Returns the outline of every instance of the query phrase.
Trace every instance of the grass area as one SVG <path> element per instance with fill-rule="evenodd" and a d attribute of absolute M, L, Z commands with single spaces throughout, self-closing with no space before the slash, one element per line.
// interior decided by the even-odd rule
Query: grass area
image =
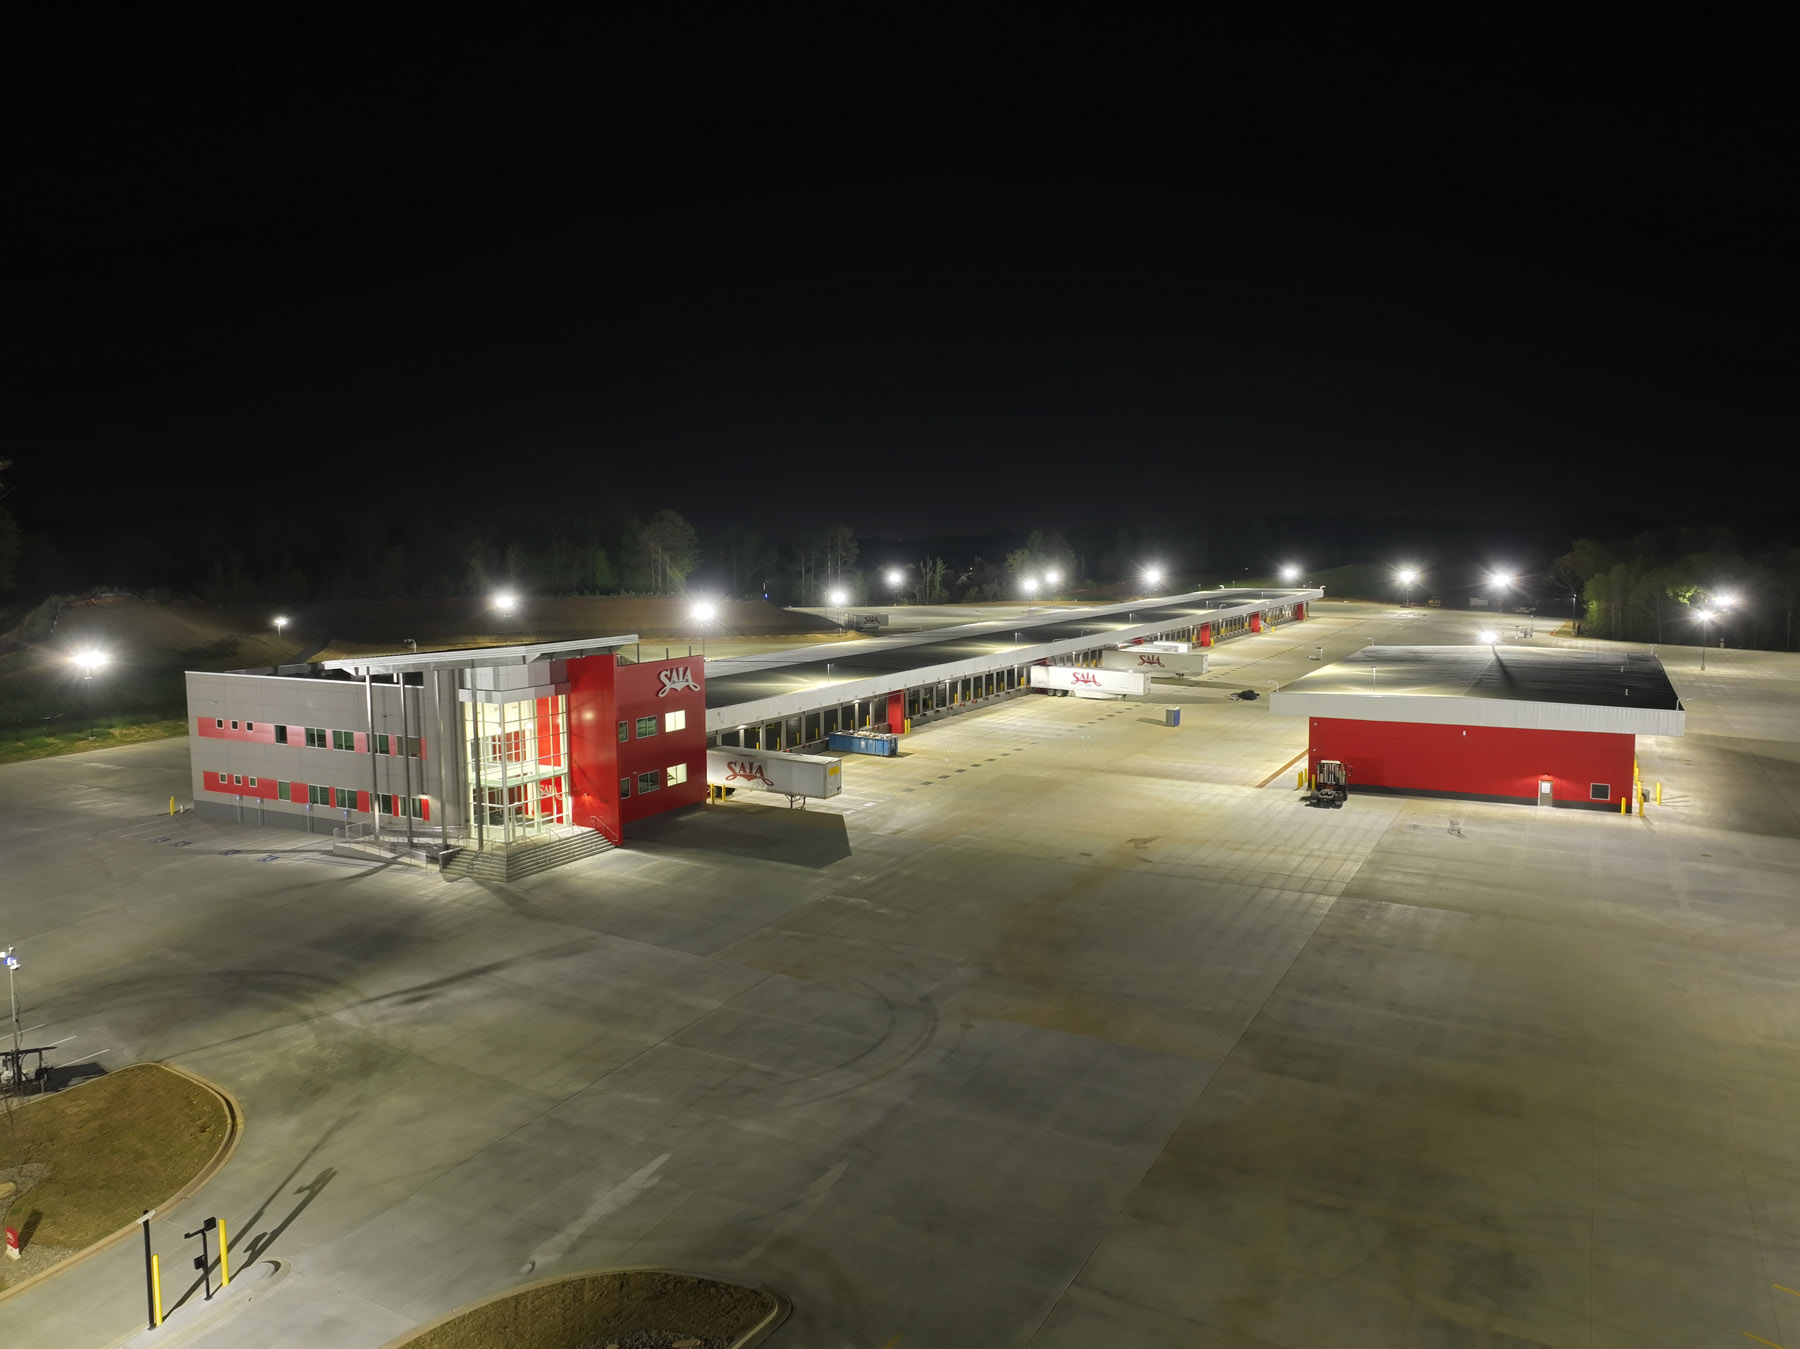
<path fill-rule="evenodd" d="M 580 1349 L 625 1341 L 638 1345 L 696 1344 L 701 1349 L 725 1349 L 767 1318 L 779 1305 L 774 1297 L 760 1290 L 698 1277 L 652 1269 L 581 1275 L 531 1287 L 487 1301 L 426 1328 L 401 1342 L 408 1349 L 484 1349 L 505 1344 L 510 1349 Z"/>
<path fill-rule="evenodd" d="M 206 1166 L 229 1137 L 230 1117 L 218 1095 L 187 1076 L 156 1065 L 137 1065 L 48 1097 L 11 1102 L 0 1119 L 0 1177 L 26 1176 L 28 1184 L 11 1206 L 6 1223 L 20 1230 L 28 1248 L 34 1243 L 80 1251 L 136 1219 L 141 1212 L 164 1203 Z M 0 1266 L 0 1288 L 7 1272 Z"/>
<path fill-rule="evenodd" d="M 186 735 L 188 727 L 185 717 L 111 726 L 98 724 L 91 733 L 87 727 L 0 740 L 0 764 L 82 752 L 94 749 Z"/>

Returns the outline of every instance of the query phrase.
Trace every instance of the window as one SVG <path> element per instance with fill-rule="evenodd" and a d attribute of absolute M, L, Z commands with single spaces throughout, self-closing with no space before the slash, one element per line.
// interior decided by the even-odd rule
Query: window
<path fill-rule="evenodd" d="M 233 780 L 233 785 L 243 785 L 243 780 L 242 775 L 233 775 L 232 782 Z"/>
<path fill-rule="evenodd" d="M 308 798 L 309 804 L 322 805 L 329 805 L 331 801 L 331 788 L 317 785 L 308 785 Z"/>
<path fill-rule="evenodd" d="M 305 728 L 305 745 L 310 748 L 325 748 L 327 744 L 326 731 L 319 728 Z"/>
<path fill-rule="evenodd" d="M 657 718 L 653 715 L 644 717 L 636 718 L 635 733 L 638 738 L 642 738 L 655 735 L 657 731 Z"/>
<path fill-rule="evenodd" d="M 354 731 L 334 730 L 330 733 L 332 737 L 332 749 L 342 751 L 353 752 L 355 748 L 355 735 Z"/>
<path fill-rule="evenodd" d="M 1611 796 L 1610 784 L 1598 783 L 1591 783 L 1590 788 L 1590 800 L 1597 801 L 1611 801 Z"/>
<path fill-rule="evenodd" d="M 337 788 L 333 790 L 335 799 L 334 803 L 338 808 L 353 809 L 357 808 L 357 792 L 352 789 Z"/>
<path fill-rule="evenodd" d="M 231 723 L 231 727 L 234 731 L 239 729 L 239 721 L 234 719 Z"/>
<path fill-rule="evenodd" d="M 629 777 L 622 777 L 619 781 L 619 795 L 621 799 L 628 798 L 631 794 L 631 781 Z M 620 723 L 623 729 L 625 723 Z"/>
<path fill-rule="evenodd" d="M 291 783 L 287 781 L 277 781 L 276 788 L 277 799 L 283 801 L 291 801 Z"/>
<path fill-rule="evenodd" d="M 640 796 L 658 789 L 658 774 L 653 771 L 637 774 L 637 791 Z"/>
<path fill-rule="evenodd" d="M 666 771 L 666 785 L 671 787 L 687 782 L 687 767 L 685 763 L 669 767 Z"/>
<path fill-rule="evenodd" d="M 620 743 L 624 743 L 628 740 L 629 726 L 628 722 L 622 720 L 618 722 L 618 739 Z"/>
<path fill-rule="evenodd" d="M 255 727 L 255 722 L 246 721 L 243 728 L 247 731 L 254 731 Z"/>
<path fill-rule="evenodd" d="M 422 740 L 418 737 L 404 737 L 405 754 L 412 758 L 422 758 Z M 401 738 L 395 737 L 397 743 Z"/>
<path fill-rule="evenodd" d="M 288 727 L 285 725 L 277 724 L 274 729 L 274 737 L 275 743 L 284 745 L 288 744 Z"/>
<path fill-rule="evenodd" d="M 258 786 L 258 778 L 255 776 L 250 776 L 247 781 L 247 785 L 253 788 Z"/>
<path fill-rule="evenodd" d="M 224 728 L 224 723 L 223 719 L 215 719 L 215 728 L 220 729 Z"/>
<path fill-rule="evenodd" d="M 664 730 L 671 733 L 685 729 L 685 710 L 668 711 L 664 716 Z"/>
<path fill-rule="evenodd" d="M 378 733 L 373 737 L 374 743 L 373 753 L 388 756 L 391 752 L 390 748 L 391 740 L 389 735 L 384 733 Z"/>

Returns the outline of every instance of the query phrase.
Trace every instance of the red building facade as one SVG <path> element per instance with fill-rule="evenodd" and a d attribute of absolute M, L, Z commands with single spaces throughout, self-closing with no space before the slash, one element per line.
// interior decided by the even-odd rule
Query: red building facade
<path fill-rule="evenodd" d="M 571 794 L 569 823 L 597 830 L 618 843 L 627 824 L 654 814 L 706 800 L 704 661 L 689 657 L 620 666 L 613 654 L 597 654 L 567 661 Z"/>

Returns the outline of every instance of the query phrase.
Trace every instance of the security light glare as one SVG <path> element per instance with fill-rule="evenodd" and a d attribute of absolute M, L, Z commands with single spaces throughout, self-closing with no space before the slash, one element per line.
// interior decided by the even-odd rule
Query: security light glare
<path fill-rule="evenodd" d="M 1301 572 L 1298 566 L 1290 564 L 1282 567 L 1280 573 L 1282 580 L 1291 583 L 1299 579 Z"/>
<path fill-rule="evenodd" d="M 108 657 L 105 652 L 93 649 L 86 649 L 75 654 L 72 658 L 74 664 L 86 675 L 91 675 L 108 664 Z"/>
<path fill-rule="evenodd" d="M 503 612 L 510 612 L 516 607 L 517 597 L 513 592 L 503 591 L 495 594 L 492 601 L 493 607 Z"/>
<path fill-rule="evenodd" d="M 1738 602 L 1738 597 L 1735 593 L 1727 592 L 1713 596 L 1713 604 L 1720 608 L 1730 608 Z"/>
<path fill-rule="evenodd" d="M 1715 617 L 1715 613 L 1710 609 L 1700 609 L 1696 615 L 1697 619 L 1703 622 L 1711 621 Z"/>
<path fill-rule="evenodd" d="M 1152 567 L 1146 569 L 1143 574 L 1144 579 L 1149 585 L 1154 586 L 1160 584 L 1163 578 L 1163 574 L 1160 568 Z"/>
<path fill-rule="evenodd" d="M 289 620 L 286 616 L 277 616 L 272 619 L 273 625 L 277 627 L 278 631 L 284 627 Z"/>
<path fill-rule="evenodd" d="M 1061 574 L 1059 569 L 1051 568 L 1044 573 L 1044 579 L 1047 585 L 1054 586 L 1060 583 L 1061 579 Z"/>
<path fill-rule="evenodd" d="M 1037 591 L 1039 587 L 1039 583 L 1035 578 L 1027 577 L 1022 580 L 1021 587 L 1026 595 L 1034 595 Z"/>
<path fill-rule="evenodd" d="M 1508 587 L 1515 581 L 1512 573 L 1505 571 L 1496 571 L 1489 574 L 1489 584 L 1498 588 Z"/>
<path fill-rule="evenodd" d="M 905 576 L 902 570 L 898 568 L 890 568 L 886 573 L 885 580 L 890 587 L 898 587 L 904 583 Z"/>
<path fill-rule="evenodd" d="M 1478 633 L 1478 640 L 1484 644 L 1494 644 L 1497 640 L 1498 635 L 1496 631 L 1491 630 L 1483 630 Z"/>
<path fill-rule="evenodd" d="M 1419 579 L 1420 574 L 1418 569 L 1409 566 L 1400 568 L 1396 578 L 1406 585 L 1411 585 Z"/>
<path fill-rule="evenodd" d="M 702 600 L 693 604 L 691 611 L 692 618 L 697 622 L 704 623 L 712 621 L 717 616 L 717 606 L 709 601 Z"/>
<path fill-rule="evenodd" d="M 828 599 L 831 605 L 836 606 L 842 606 L 847 603 L 848 595 L 843 589 L 835 589 L 828 594 Z"/>

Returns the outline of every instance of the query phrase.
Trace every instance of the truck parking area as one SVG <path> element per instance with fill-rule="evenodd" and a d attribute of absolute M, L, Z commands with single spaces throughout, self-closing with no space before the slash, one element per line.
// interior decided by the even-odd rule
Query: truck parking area
<path fill-rule="evenodd" d="M 1208 672 L 1121 702 L 1021 696 L 903 737 L 896 757 L 845 759 L 840 794 L 796 812 L 765 792 L 647 820 L 629 847 L 513 885 L 445 884 L 427 872 L 331 857 L 322 841 L 165 814 L 189 771 L 180 741 L 0 768 L 6 938 L 29 956 L 20 991 L 38 1038 L 111 1067 L 163 1057 L 230 1087 L 249 1122 L 240 1153 L 170 1224 L 206 1208 L 292 1269 L 276 1292 L 199 1345 L 374 1346 L 459 1304 L 537 1277 L 610 1266 L 667 1265 L 780 1287 L 796 1304 L 773 1346 L 1410 1345 L 1668 1345 L 1800 1342 L 1800 1271 L 1800 978 L 1791 905 L 1800 888 L 1800 703 L 1791 656 L 1663 651 L 1689 713 L 1683 740 L 1640 739 L 1645 776 L 1669 783 L 1666 808 L 1645 818 L 1355 794 L 1342 811 L 1304 810 L 1293 784 L 1306 729 L 1230 692 L 1275 686 L 1372 642 L 1467 643 L 1478 616 L 1319 602 L 1306 621 L 1212 647 Z M 128 1242 L 0 1306 L 0 1339 L 100 1349 L 130 1333 L 143 1304 L 137 1252 Z"/>

